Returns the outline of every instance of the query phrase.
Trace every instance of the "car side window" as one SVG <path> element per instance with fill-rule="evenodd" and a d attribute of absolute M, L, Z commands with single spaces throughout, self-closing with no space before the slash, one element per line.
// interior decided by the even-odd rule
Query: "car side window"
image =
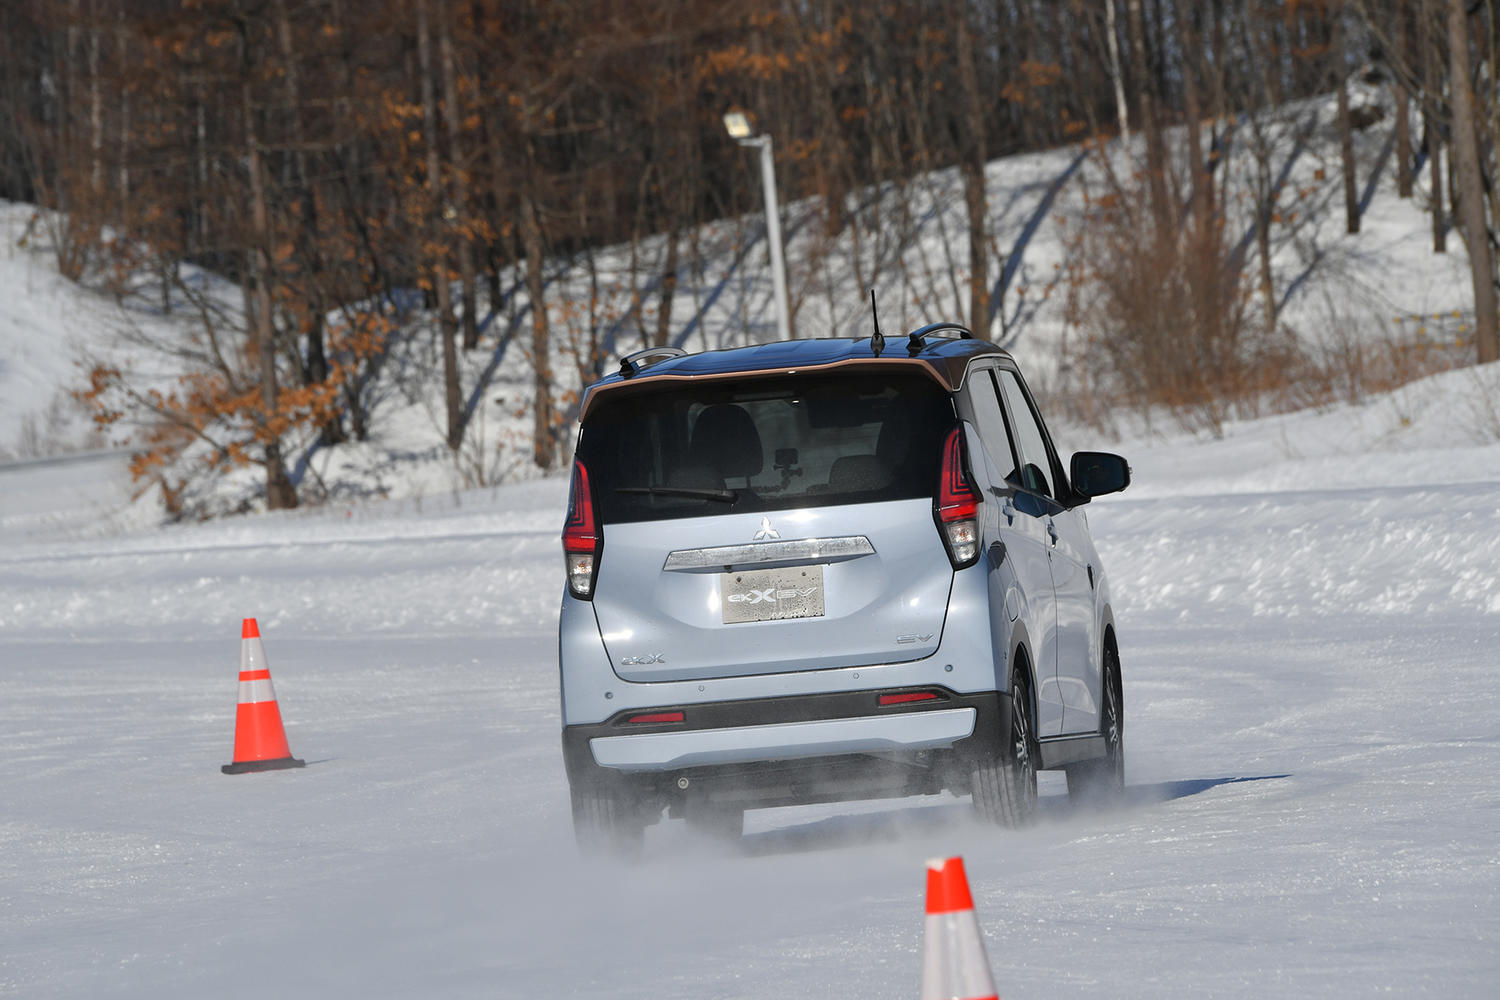
<path fill-rule="evenodd" d="M 1016 474 L 1017 464 L 992 375 L 988 369 L 974 373 L 969 382 L 969 396 L 979 431 L 992 465 L 1009 482 Z"/>
<path fill-rule="evenodd" d="M 1052 482 L 1051 461 L 1040 423 L 1025 394 L 1016 375 L 1008 370 L 1002 369 L 997 372 L 1001 392 L 1009 415 L 1016 449 L 1018 453 L 1019 475 L 1012 482 L 1032 492 L 1051 498 L 1056 498 Z"/>

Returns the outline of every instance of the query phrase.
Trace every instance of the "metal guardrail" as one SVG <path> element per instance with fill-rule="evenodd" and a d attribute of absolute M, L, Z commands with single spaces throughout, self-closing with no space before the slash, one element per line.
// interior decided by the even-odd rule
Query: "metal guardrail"
<path fill-rule="evenodd" d="M 1473 311 L 1455 310 L 1418 313 L 1403 313 L 1395 315 L 1393 319 L 1398 331 L 1416 336 L 1419 341 L 1451 343 L 1456 347 L 1461 347 L 1474 335 L 1475 321 Z"/>
<path fill-rule="evenodd" d="M 81 464 L 113 458 L 123 458 L 131 455 L 131 449 L 104 449 L 102 450 L 85 451 L 54 456 L 0 460 L 0 474 L 31 469 Z"/>

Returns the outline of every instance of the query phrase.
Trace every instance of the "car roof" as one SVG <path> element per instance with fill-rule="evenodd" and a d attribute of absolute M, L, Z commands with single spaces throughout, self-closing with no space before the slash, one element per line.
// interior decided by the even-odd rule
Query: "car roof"
<path fill-rule="evenodd" d="M 651 390 L 673 382 L 693 382 L 755 374 L 790 374 L 804 371 L 843 368 L 870 371 L 891 370 L 892 366 L 917 371 L 933 379 L 949 392 L 958 390 L 972 361 L 984 357 L 1010 358 L 1009 354 L 988 341 L 966 338 L 924 337 L 918 350 L 912 350 L 906 336 L 887 338 L 883 352 L 875 353 L 870 338 L 839 338 L 794 340 L 666 357 L 628 373 L 624 370 L 609 375 L 587 388 L 580 406 L 580 420 L 600 398 Z"/>

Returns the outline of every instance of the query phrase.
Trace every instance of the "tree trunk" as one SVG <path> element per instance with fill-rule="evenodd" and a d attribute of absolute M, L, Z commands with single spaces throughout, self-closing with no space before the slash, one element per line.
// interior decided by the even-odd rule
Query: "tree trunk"
<path fill-rule="evenodd" d="M 89 50 L 88 59 L 90 107 L 91 192 L 94 197 L 93 211 L 97 220 L 102 209 L 103 181 L 103 133 L 102 100 L 99 63 L 100 55 L 100 35 L 97 0 L 91 0 L 89 10 Z"/>
<path fill-rule="evenodd" d="M 1274 211 L 1274 187 L 1269 163 L 1265 156 L 1257 155 L 1257 190 L 1263 194 L 1259 200 L 1256 236 L 1259 270 L 1259 289 L 1261 293 L 1267 330 L 1272 331 L 1276 328 L 1278 314 L 1271 258 L 1270 228 Z"/>
<path fill-rule="evenodd" d="M 515 254 L 502 252 L 505 247 L 514 245 L 514 227 L 506 216 L 511 200 L 507 195 L 504 172 L 505 159 L 503 149 L 501 111 L 488 109 L 484 118 L 484 139 L 486 151 L 492 229 L 496 236 L 496 245 L 490 251 L 490 276 L 491 308 L 499 310 L 503 293 L 499 272 L 501 260 L 507 256 L 513 265 L 516 259 Z"/>
<path fill-rule="evenodd" d="M 439 41 L 444 93 L 444 112 L 453 190 L 452 208 L 456 213 L 452 220 L 453 249 L 458 257 L 461 287 L 462 326 L 463 348 L 471 351 L 478 346 L 476 287 L 476 273 L 473 244 L 467 237 L 466 224 L 470 209 L 466 171 L 461 154 L 460 117 L 456 80 L 455 58 L 446 0 L 438 0 Z"/>
<path fill-rule="evenodd" d="M 1436 41 L 1430 37 L 1430 19 L 1427 4 L 1423 2 L 1420 14 L 1420 45 L 1422 50 L 1424 99 L 1423 104 L 1424 141 L 1427 146 L 1431 193 L 1431 220 L 1434 253 L 1444 253 L 1446 249 L 1446 225 L 1442 137 L 1437 125 L 1436 103 L 1441 92 L 1438 80 L 1438 59 Z"/>
<path fill-rule="evenodd" d="M 426 147 L 426 171 L 432 221 L 441 248 L 447 245 L 446 217 L 449 206 L 441 173 L 436 118 L 436 103 L 432 79 L 431 41 L 426 0 L 417 0 L 418 42 Z M 462 442 L 462 413 L 449 271 L 446 251 L 440 248 L 432 266 L 438 313 L 437 333 L 440 344 L 443 368 L 446 417 L 446 442 L 451 451 L 457 452 Z"/>
<path fill-rule="evenodd" d="M 1230 111 L 1228 92 L 1227 52 L 1229 44 L 1226 34 L 1226 16 L 1224 8 L 1225 0 L 1211 0 L 1206 16 L 1209 20 L 1209 53 L 1212 69 L 1210 80 L 1211 112 L 1216 120 L 1227 118 Z"/>
<path fill-rule="evenodd" d="M 129 166 L 131 149 L 130 104 L 129 93 L 122 88 L 119 97 L 119 159 L 116 177 L 118 195 L 122 215 L 128 217 L 128 211 L 131 204 L 131 183 Z M 127 12 L 125 0 L 120 0 L 117 15 L 116 40 L 117 59 L 122 72 L 128 61 L 128 38 L 125 26 Z"/>
<path fill-rule="evenodd" d="M 1198 77 L 1200 41 L 1192 23 L 1192 13 L 1186 0 L 1176 0 L 1174 16 L 1179 28 L 1181 45 L 1184 56 L 1182 75 L 1187 141 L 1187 153 L 1191 190 L 1192 216 L 1197 234 L 1206 234 L 1212 210 L 1211 178 L 1207 173 L 1202 145 L 1201 126 L 1202 108 Z"/>
<path fill-rule="evenodd" d="M 252 201 L 253 247 L 250 256 L 250 268 L 254 289 L 253 334 L 257 350 L 265 438 L 264 447 L 267 505 L 272 510 L 297 507 L 297 496 L 284 467 L 276 424 L 279 420 L 276 363 L 276 342 L 270 281 L 269 228 L 262 160 L 255 124 L 251 85 L 251 72 L 248 40 L 242 40 L 244 62 L 241 89 L 241 111 L 244 122 Z"/>
<path fill-rule="evenodd" d="M 299 77 L 291 25 L 285 0 L 277 0 L 275 10 L 284 69 L 283 76 L 293 143 L 297 147 L 293 159 L 297 198 L 301 206 L 301 221 L 297 238 L 309 273 L 309 279 L 305 287 L 306 331 L 307 345 L 302 367 L 304 385 L 318 385 L 328 380 L 330 372 L 325 346 L 325 318 L 327 310 L 323 287 L 324 275 L 317 206 L 309 180 L 302 113 Z M 321 425 L 321 439 L 326 446 L 341 443 L 347 439 L 339 412 L 335 409 Z"/>
<path fill-rule="evenodd" d="M 1404 87 L 1398 83 L 1393 86 L 1396 105 L 1395 141 L 1398 170 L 1398 196 L 1403 199 L 1412 197 L 1413 190 L 1412 153 L 1409 102 L 1410 98 Z"/>
<path fill-rule="evenodd" d="M 207 98 L 205 86 L 200 79 L 195 90 L 195 174 L 198 196 L 192 209 L 195 222 L 192 241 L 188 245 L 195 252 L 199 252 L 208 246 L 208 218 L 204 206 L 208 199 L 209 172 L 207 146 L 207 116 L 206 112 Z"/>
<path fill-rule="evenodd" d="M 1336 82 L 1337 124 L 1340 137 L 1341 158 L 1347 234 L 1357 234 L 1360 230 L 1360 218 L 1347 83 L 1346 64 L 1344 48 L 1343 9 L 1341 4 L 1331 12 L 1333 41 L 1331 47 L 1335 65 Z"/>
<path fill-rule="evenodd" d="M 1469 256 L 1475 307 L 1477 361 L 1482 364 L 1497 361 L 1497 307 L 1491 249 L 1487 225 L 1482 170 L 1476 134 L 1475 102 L 1471 84 L 1468 27 L 1463 0 L 1449 0 L 1447 17 L 1450 57 L 1450 92 L 1453 120 L 1453 156 L 1459 191 L 1459 217 Z"/>
<path fill-rule="evenodd" d="M 965 136 L 964 147 L 960 152 L 968 222 L 969 274 L 969 327 L 978 338 L 987 339 L 989 335 L 989 309 L 987 217 L 987 200 L 985 186 L 985 162 L 987 150 L 984 119 L 974 58 L 974 42 L 968 21 L 968 9 L 967 4 L 957 18 L 957 55 L 964 114 L 959 133 Z"/>
<path fill-rule="evenodd" d="M 815 169 L 820 180 L 819 191 L 823 198 L 824 214 L 824 235 L 830 240 L 835 239 L 846 225 L 845 211 L 851 185 L 847 162 L 846 132 L 841 129 L 834 96 L 838 91 L 838 82 L 834 73 L 834 60 L 829 59 L 808 69 L 808 82 L 826 152 L 815 159 Z M 837 20 L 838 12 L 833 2 L 823 2 L 821 19 L 813 17 L 807 10 L 799 29 L 808 34 L 831 27 Z"/>
<path fill-rule="evenodd" d="M 1146 170 L 1152 219 L 1160 226 L 1166 225 L 1165 152 L 1161 126 L 1155 109 L 1154 80 L 1147 58 L 1143 9 L 1143 0 L 1127 0 L 1127 24 L 1131 46 L 1131 68 L 1137 92 L 1140 111 L 1139 119 L 1146 141 Z"/>
<path fill-rule="evenodd" d="M 1397 163 L 1398 197 L 1405 199 L 1411 198 L 1413 191 L 1413 172 L 1412 167 L 1413 151 L 1411 139 L 1410 107 L 1411 95 L 1404 81 L 1406 77 L 1404 71 L 1392 85 L 1395 108 L 1395 152 Z M 1409 15 L 1405 10 L 1397 13 L 1395 29 L 1396 37 L 1397 61 L 1408 68 L 1411 64 Z"/>
<path fill-rule="evenodd" d="M 1106 19 L 1106 38 L 1110 67 L 1110 76 L 1113 86 L 1117 117 L 1122 146 L 1128 148 L 1130 141 L 1129 117 L 1121 62 L 1119 52 L 1117 22 L 1115 0 L 1104 0 Z"/>
<path fill-rule="evenodd" d="M 1445 179 L 1442 140 L 1434 122 L 1429 122 L 1428 138 L 1429 148 L 1429 163 L 1431 194 L 1431 221 L 1434 253 L 1446 253 L 1447 214 L 1446 210 Z"/>
<path fill-rule="evenodd" d="M 679 246 L 681 237 L 680 230 L 674 225 L 667 237 L 667 255 L 665 265 L 662 272 L 660 302 L 657 319 L 657 328 L 651 346 L 660 347 L 667 346 L 670 340 L 672 307 L 677 280 L 677 273 L 679 266 Z"/>
<path fill-rule="evenodd" d="M 532 350 L 534 370 L 534 462 L 540 469 L 548 470 L 554 467 L 556 446 L 551 397 L 551 377 L 547 308 L 544 300 L 543 245 L 539 221 L 534 203 L 527 194 L 521 197 L 520 214 L 523 248 L 526 258 L 526 281 L 531 302 L 533 327 Z"/>

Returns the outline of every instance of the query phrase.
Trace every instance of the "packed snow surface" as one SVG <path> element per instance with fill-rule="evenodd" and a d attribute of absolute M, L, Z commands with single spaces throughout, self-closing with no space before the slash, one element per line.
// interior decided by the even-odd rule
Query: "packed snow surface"
<path fill-rule="evenodd" d="M 1419 383 L 1398 400 L 1228 426 L 1223 441 L 1159 440 L 1120 445 L 1136 466 L 1132 489 L 1088 508 L 1118 603 L 1128 727 L 1127 804 L 1106 813 L 1075 812 L 1059 775 L 1043 775 L 1041 822 L 1019 833 L 977 824 L 966 800 L 942 797 L 751 812 L 740 845 L 704 844 L 673 820 L 648 830 L 643 861 L 631 867 L 580 860 L 573 846 L 559 740 L 554 631 L 562 584 L 559 533 L 566 483 L 561 478 L 446 497 L 159 528 L 100 523 L 86 497 L 107 488 L 118 457 L 0 469 L 0 956 L 0 994 L 19 997 L 915 997 L 919 983 L 925 858 L 963 854 L 1002 997 L 1494 996 L 1500 966 L 1500 447 L 1444 432 L 1441 415 L 1477 399 L 1462 371 Z M 240 618 L 257 616 L 298 770 L 230 777 Z"/>

